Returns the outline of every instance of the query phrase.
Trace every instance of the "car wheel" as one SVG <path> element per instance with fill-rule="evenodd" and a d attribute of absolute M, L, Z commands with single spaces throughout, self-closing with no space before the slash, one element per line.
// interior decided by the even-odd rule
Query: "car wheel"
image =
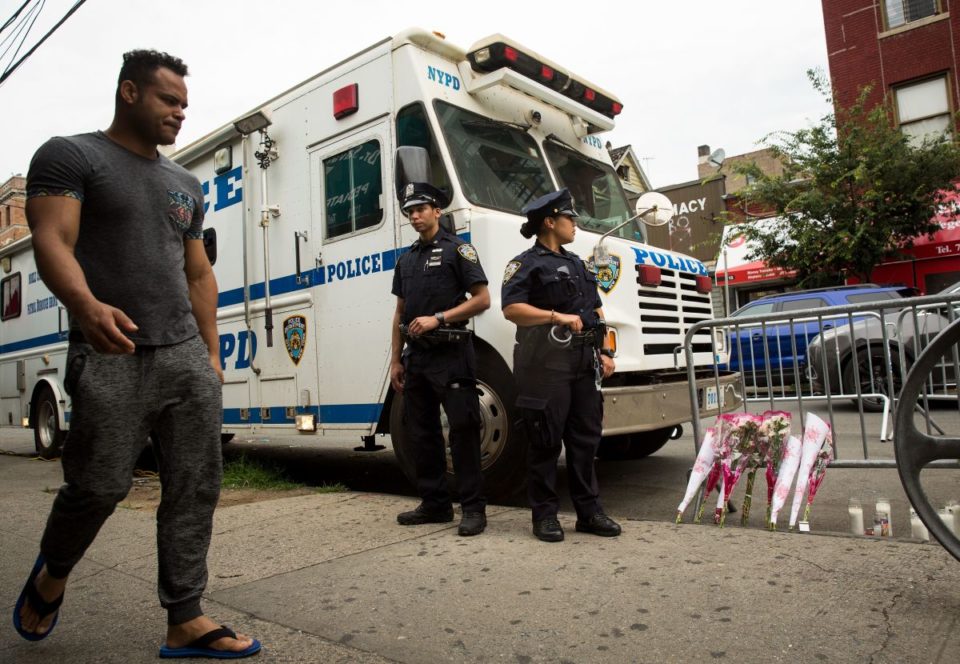
<path fill-rule="evenodd" d="M 878 393 L 891 399 L 898 394 L 903 384 L 901 372 L 899 353 L 896 349 L 890 349 L 890 359 L 892 367 L 893 394 L 890 394 L 883 349 L 878 347 L 871 347 L 867 353 L 867 349 L 860 349 L 845 363 L 842 374 L 844 394 L 857 394 L 857 381 L 859 381 L 861 394 Z M 862 397 L 863 410 L 869 412 L 882 412 L 884 405 L 884 399 L 877 397 Z M 852 403 L 856 406 L 857 400 L 853 398 Z"/>

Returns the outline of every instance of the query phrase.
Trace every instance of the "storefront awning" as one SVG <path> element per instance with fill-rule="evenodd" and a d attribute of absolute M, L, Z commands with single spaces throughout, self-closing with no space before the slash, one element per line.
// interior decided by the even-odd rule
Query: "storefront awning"
<path fill-rule="evenodd" d="M 791 278 L 796 275 L 796 271 L 768 266 L 763 260 L 751 260 L 747 258 L 757 246 L 749 241 L 740 233 L 739 225 L 727 225 L 724 230 L 716 265 L 716 279 L 718 283 L 727 282 L 731 285 L 772 281 Z M 764 226 L 774 226 L 783 220 L 779 217 L 755 220 L 748 223 Z"/>

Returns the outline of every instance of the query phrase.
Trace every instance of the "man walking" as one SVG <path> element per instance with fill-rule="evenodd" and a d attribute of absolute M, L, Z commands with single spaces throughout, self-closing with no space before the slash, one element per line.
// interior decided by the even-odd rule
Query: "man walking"
<path fill-rule="evenodd" d="M 55 627 L 68 577 L 118 503 L 130 490 L 133 467 L 149 432 L 153 431 L 163 492 L 157 520 L 160 601 L 168 615 L 168 630 L 160 657 L 242 657 L 259 652 L 260 642 L 221 627 L 204 615 L 199 604 L 207 579 L 206 558 L 222 473 L 220 444 L 222 375 L 216 325 L 217 285 L 202 243 L 203 195 L 197 178 L 159 154 L 156 146 L 174 144 L 187 109 L 186 66 L 180 59 L 152 50 L 125 53 L 116 91 L 114 120 L 106 131 L 51 139 L 38 150 L 28 172 L 26 210 L 40 275 L 70 314 L 69 347 L 64 385 L 72 398 L 71 425 L 62 460 L 65 482 L 55 499 L 41 543 L 41 552 L 14 610 L 15 627 L 26 640 L 44 639 Z"/>
<path fill-rule="evenodd" d="M 416 509 L 397 515 L 402 526 L 453 521 L 452 501 L 445 481 L 446 457 L 439 412 L 441 403 L 448 417 L 450 445 L 463 515 L 457 531 L 460 536 L 478 535 L 485 529 L 486 521 L 481 469 L 479 404 L 475 376 L 475 357 L 471 334 L 465 329 L 466 321 L 490 307 L 487 281 L 474 247 L 439 226 L 442 210 L 450 202 L 445 194 L 428 183 L 410 183 L 400 192 L 401 208 L 420 237 L 399 260 L 395 270 L 392 292 L 398 297 L 392 331 L 391 384 L 396 391 L 404 394 L 406 432 L 414 450 L 418 492 L 422 501 Z"/>

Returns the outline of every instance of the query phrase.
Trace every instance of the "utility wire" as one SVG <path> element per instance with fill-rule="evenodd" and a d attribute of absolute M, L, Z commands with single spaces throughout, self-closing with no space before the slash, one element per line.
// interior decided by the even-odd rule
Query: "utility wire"
<path fill-rule="evenodd" d="M 29 5 L 32 0 L 26 0 L 15 12 L 3 25 L 0 29 L 0 33 L 2 33 L 19 15 L 23 10 L 25 8 Z"/>
<path fill-rule="evenodd" d="M 26 25 L 37 12 L 38 8 L 42 5 L 42 2 L 33 6 L 19 21 L 11 30 L 9 34 L 0 41 L 0 47 L 9 44 L 0 56 L 0 60 L 6 57 L 10 50 L 15 44 L 24 42 L 27 34 L 23 34 Z"/>
<path fill-rule="evenodd" d="M 0 86 L 15 72 L 17 68 L 33 54 L 64 22 L 84 4 L 86 0 L 78 0 L 65 15 L 26 53 L 17 62 L 12 64 L 0 77 Z"/>
<path fill-rule="evenodd" d="M 16 50 L 10 58 L 11 62 L 16 59 L 16 58 L 31 32 L 36 21 L 42 12 L 46 0 L 41 0 L 36 7 L 33 17 L 26 29 L 21 40 L 17 46 Z M 3 71 L 5 74 L 9 67 Z M 4 57 L 9 49 L 9 48 L 4 53 Z"/>

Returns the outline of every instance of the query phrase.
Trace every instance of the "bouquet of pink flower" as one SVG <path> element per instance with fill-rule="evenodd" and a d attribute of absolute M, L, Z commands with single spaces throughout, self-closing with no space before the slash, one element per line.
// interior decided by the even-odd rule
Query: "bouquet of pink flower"
<path fill-rule="evenodd" d="M 722 478 L 721 465 L 721 454 L 720 447 L 727 431 L 734 427 L 738 416 L 734 414 L 721 414 L 717 418 L 713 439 L 713 453 L 706 465 L 712 464 L 706 477 L 703 498 L 699 505 L 693 523 L 701 523 L 707 499 Z M 703 452 L 703 444 L 700 451 Z M 709 455 L 704 453 L 705 458 Z"/>
<path fill-rule="evenodd" d="M 676 523 L 681 523 L 683 514 L 696 492 L 712 470 L 713 465 L 716 454 L 717 432 L 716 428 L 710 427 L 706 431 L 688 481 L 686 492 L 677 509 Z"/>
<path fill-rule="evenodd" d="M 808 412 L 805 417 L 802 444 L 801 457 L 792 507 L 790 514 L 789 525 L 790 531 L 795 527 L 803 497 L 807 490 L 813 467 L 822 449 L 825 440 L 830 433 L 830 425 L 814 413 Z"/>
<path fill-rule="evenodd" d="M 812 503 L 816 493 L 824 478 L 826 470 L 835 457 L 832 435 L 832 430 L 828 427 L 827 434 L 809 476 L 809 484 L 807 502 L 804 512 L 803 521 L 808 522 Z"/>
<path fill-rule="evenodd" d="M 759 434 L 762 417 L 748 414 L 740 414 L 737 420 L 737 426 L 728 433 L 725 440 L 721 445 L 721 450 L 728 449 L 727 454 L 722 454 L 721 469 L 723 476 L 723 492 L 721 505 L 715 517 L 715 521 L 720 527 L 724 527 L 728 501 L 735 487 L 743 473 L 750 465 L 757 452 Z"/>
<path fill-rule="evenodd" d="M 765 451 L 767 494 L 767 503 L 766 522 L 770 523 L 774 491 L 786 448 L 786 442 L 790 436 L 791 420 L 790 413 L 783 411 L 766 411 L 764 415 L 764 420 L 761 426 L 761 434 L 766 440 Z"/>
<path fill-rule="evenodd" d="M 771 441 L 771 434 L 780 432 L 780 428 L 786 427 L 786 431 L 789 431 L 789 424 L 790 414 L 783 411 L 765 411 L 761 417 L 761 421 L 759 425 L 759 430 L 754 438 L 755 442 L 752 452 L 749 456 L 744 458 L 744 462 L 747 473 L 747 481 L 744 500 L 741 511 L 741 525 L 746 526 L 748 522 L 752 503 L 752 495 L 756 474 L 759 468 L 766 462 Z M 787 424 L 783 424 L 785 418 Z"/>

